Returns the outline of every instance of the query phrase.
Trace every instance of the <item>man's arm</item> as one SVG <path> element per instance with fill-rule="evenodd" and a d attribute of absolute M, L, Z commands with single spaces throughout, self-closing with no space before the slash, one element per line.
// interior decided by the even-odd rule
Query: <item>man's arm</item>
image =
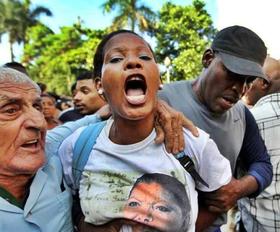
<path fill-rule="evenodd" d="M 106 118 L 110 115 L 110 111 L 109 106 L 104 106 L 93 115 L 86 116 L 81 119 L 74 121 L 68 122 L 59 126 L 55 127 L 54 129 L 50 130 L 47 132 L 46 141 L 46 154 L 51 155 L 57 154 L 58 149 L 64 139 L 71 135 L 74 131 L 83 126 L 89 125 L 89 124 L 98 122 L 102 119 Z"/>
<path fill-rule="evenodd" d="M 244 164 L 247 171 L 248 169 L 248 175 L 253 176 L 257 182 L 258 186 L 258 189 L 246 195 L 251 197 L 256 196 L 264 190 L 271 183 L 273 174 L 272 165 L 270 161 L 270 158 L 263 140 L 259 132 L 258 127 L 254 118 L 250 111 L 245 107 L 246 125 L 246 130 L 242 148 L 241 147 L 240 156 L 241 160 Z"/>
<path fill-rule="evenodd" d="M 272 179 L 272 167 L 269 156 L 263 141 L 259 133 L 259 130 L 255 121 L 253 117 L 247 108 L 245 109 L 246 123 L 246 127 L 245 134 L 242 147 L 240 152 L 240 156 L 242 163 L 247 172 L 244 176 L 238 179 L 233 178 L 230 183 L 224 186 L 218 190 L 211 193 L 205 194 L 205 202 L 208 206 L 208 209 L 214 212 L 225 212 L 236 204 L 237 200 L 243 197 L 247 196 L 251 197 L 256 196 L 261 192 L 271 183 Z"/>
<path fill-rule="evenodd" d="M 213 224 L 220 214 L 218 213 L 214 213 L 209 211 L 208 209 L 204 207 L 200 207 L 199 209 L 199 213 L 196 221 L 195 230 L 197 232 L 201 232 L 207 229 L 208 228 Z"/>

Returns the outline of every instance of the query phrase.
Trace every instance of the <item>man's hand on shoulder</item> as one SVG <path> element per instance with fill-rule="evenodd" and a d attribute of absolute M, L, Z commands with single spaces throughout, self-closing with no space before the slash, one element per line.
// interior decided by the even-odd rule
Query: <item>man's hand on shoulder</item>
<path fill-rule="evenodd" d="M 182 113 L 175 110 L 171 107 L 163 100 L 158 100 L 156 112 L 157 117 L 156 120 L 156 125 L 155 125 L 157 136 L 155 140 L 157 144 L 161 143 L 164 141 L 166 149 L 169 152 L 176 154 L 184 149 L 185 145 L 183 131 L 183 127 L 191 131 L 194 136 L 198 137 L 198 130 L 190 120 L 185 117 Z"/>

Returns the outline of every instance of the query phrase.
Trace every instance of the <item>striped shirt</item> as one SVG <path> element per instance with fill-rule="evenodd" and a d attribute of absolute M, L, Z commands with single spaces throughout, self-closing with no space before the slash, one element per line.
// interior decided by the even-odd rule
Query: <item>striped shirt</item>
<path fill-rule="evenodd" d="M 280 231 L 280 93 L 275 93 L 261 98 L 251 110 L 251 111 L 255 118 L 259 128 L 262 137 L 264 141 L 271 159 L 271 162 L 273 166 L 273 179 L 271 185 L 264 190 L 257 198 L 245 198 L 239 201 L 239 207 L 241 211 L 241 216 L 244 226 L 248 232 L 262 232 L 266 231 L 271 232 L 275 232 Z"/>

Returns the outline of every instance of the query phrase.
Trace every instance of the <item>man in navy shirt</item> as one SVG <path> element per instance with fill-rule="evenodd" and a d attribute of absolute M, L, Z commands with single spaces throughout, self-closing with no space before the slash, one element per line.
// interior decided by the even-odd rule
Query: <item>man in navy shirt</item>
<path fill-rule="evenodd" d="M 233 173 L 237 173 L 237 171 L 242 169 L 242 175 L 235 176 L 230 183 L 219 190 L 202 196 L 202 203 L 207 206 L 201 208 L 197 222 L 197 231 L 202 230 L 212 225 L 207 231 L 220 231 L 219 227 L 225 222 L 225 218 L 217 220 L 212 224 L 217 217 L 218 213 L 225 212 L 235 205 L 237 200 L 245 196 L 256 196 L 271 183 L 272 175 L 272 168 L 266 148 L 262 140 L 257 126 L 253 117 L 247 108 L 239 101 L 244 93 L 246 84 L 258 77 L 266 79 L 262 70 L 262 66 L 267 54 L 267 50 L 262 39 L 252 31 L 247 28 L 239 26 L 233 26 L 221 30 L 216 36 L 212 44 L 211 48 L 205 51 L 202 58 L 202 63 L 204 68 L 199 77 L 193 81 L 187 81 L 175 82 L 164 86 L 159 96 L 174 108 L 182 112 L 199 127 L 208 132 L 217 145 L 220 151 L 225 157 L 229 159 Z"/>

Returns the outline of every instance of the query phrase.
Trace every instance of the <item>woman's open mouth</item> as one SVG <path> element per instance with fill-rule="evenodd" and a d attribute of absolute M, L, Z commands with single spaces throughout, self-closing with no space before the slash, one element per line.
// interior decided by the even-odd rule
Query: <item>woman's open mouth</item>
<path fill-rule="evenodd" d="M 138 74 L 133 74 L 135 75 L 130 75 L 126 80 L 125 84 L 125 88 L 126 98 L 129 103 L 133 105 L 140 105 L 145 103 L 145 99 L 147 87 L 145 79 L 142 75 Z"/>

